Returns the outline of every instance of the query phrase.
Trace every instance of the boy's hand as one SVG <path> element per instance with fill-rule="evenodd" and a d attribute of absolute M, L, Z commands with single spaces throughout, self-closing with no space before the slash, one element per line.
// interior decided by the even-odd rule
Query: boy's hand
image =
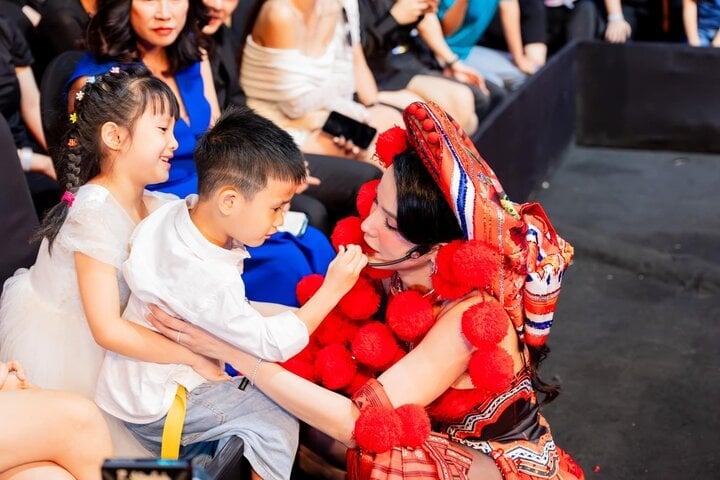
<path fill-rule="evenodd" d="M 337 293 L 343 295 L 349 291 L 356 282 L 362 269 L 366 266 L 368 260 L 366 255 L 362 253 L 361 246 L 352 244 L 347 246 L 339 246 L 338 252 L 335 258 L 329 265 L 322 287 L 331 288 Z"/>

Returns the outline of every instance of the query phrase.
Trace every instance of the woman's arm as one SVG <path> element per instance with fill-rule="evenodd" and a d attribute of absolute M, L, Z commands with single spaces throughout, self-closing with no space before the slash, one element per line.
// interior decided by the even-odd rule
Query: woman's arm
<path fill-rule="evenodd" d="M 373 74 L 368 65 L 360 43 L 353 45 L 353 65 L 356 84 L 357 96 L 361 103 L 366 106 L 370 106 L 374 104 L 378 101 L 378 89 L 376 81 Z"/>
<path fill-rule="evenodd" d="M 105 349 L 143 361 L 165 364 L 171 363 L 188 365 L 208 380 L 220 380 L 225 379 L 217 363 L 199 355 L 147 328 L 124 319 L 120 316 L 121 310 L 116 268 L 109 264 L 101 262 L 80 252 L 75 252 L 75 261 L 80 294 L 83 306 L 91 332 L 96 342 Z"/>
<path fill-rule="evenodd" d="M 696 0 L 683 0 L 683 22 L 688 42 L 691 46 L 700 46 L 700 41 L 698 33 L 697 14 L 697 4 Z"/>
<path fill-rule="evenodd" d="M 46 142 L 42 126 L 40 107 L 40 94 L 37 84 L 30 66 L 15 67 L 16 74 L 20 88 L 20 108 L 23 121 L 32 135 L 43 149 L 47 149 Z"/>
<path fill-rule="evenodd" d="M 521 31 L 520 8 L 518 0 L 504 0 L 499 2 L 499 13 L 505 39 L 510 53 L 516 66 L 525 74 L 533 74 L 538 67 L 526 57 L 524 49 Z"/>

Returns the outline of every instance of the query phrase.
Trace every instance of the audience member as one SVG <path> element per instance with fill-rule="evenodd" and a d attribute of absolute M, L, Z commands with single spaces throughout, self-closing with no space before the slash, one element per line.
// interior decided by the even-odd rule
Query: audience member
<path fill-rule="evenodd" d="M 204 49 L 205 41 L 198 23 L 206 18 L 205 7 L 200 0 L 160 0 L 151 2 L 135 0 L 99 0 L 96 15 L 90 20 L 87 43 L 90 53 L 80 62 L 70 80 L 71 85 L 69 98 L 72 103 L 73 90 L 83 83 L 86 76 L 104 73 L 117 64 L 141 61 L 157 77 L 165 82 L 175 94 L 180 106 L 180 118 L 175 125 L 175 135 L 179 144 L 171 165 L 170 178 L 165 182 L 151 188 L 173 193 L 181 197 L 196 191 L 197 182 L 192 153 L 197 138 L 204 133 L 219 114 L 219 106 L 214 88 L 209 60 Z"/>
<path fill-rule="evenodd" d="M 12 361 L 5 363 L 0 361 L 0 422 L 2 429 L 0 436 L 0 478 L 4 480 L 17 479 L 70 480 L 96 480 L 100 478 L 100 471 L 103 460 L 111 455 L 111 441 L 105 422 L 97 408 L 90 400 L 73 393 L 40 389 L 29 383 L 19 362 Z"/>
<path fill-rule="evenodd" d="M 370 68 L 380 89 L 379 100 L 400 109 L 417 100 L 433 101 L 441 105 L 470 133 L 477 128 L 479 121 L 503 95 L 501 89 L 486 85 L 482 75 L 460 62 L 448 62 L 456 57 L 445 41 L 436 14 L 437 1 L 413 0 L 358 0 L 363 48 Z"/>
<path fill-rule="evenodd" d="M 252 23 L 252 30 L 243 47 L 240 74 L 241 85 L 248 97 L 247 105 L 286 129 L 304 152 L 354 157 L 372 162 L 373 144 L 364 151 L 351 143 L 339 142 L 321 129 L 332 110 L 382 130 L 388 128 L 401 119 L 398 111 L 383 105 L 376 105 L 377 91 L 373 77 L 369 74 L 359 42 L 359 32 L 353 27 L 347 6 L 335 0 L 268 0 L 263 3 Z M 359 102 L 352 99 L 356 91 Z"/>
<path fill-rule="evenodd" d="M 693 46 L 710 47 L 720 47 L 720 0 L 683 0 L 683 19 L 688 43 Z"/>
<path fill-rule="evenodd" d="M 526 56 L 524 51 L 520 25 L 520 8 L 517 0 L 440 0 L 438 14 L 447 43 L 456 55 L 453 61 L 462 60 L 482 74 L 486 80 L 510 91 L 517 89 L 525 80 L 526 76 L 535 72 L 541 65 L 535 63 Z M 509 53 L 478 45 L 497 11 L 499 13 Z"/>
<path fill-rule="evenodd" d="M 330 265 L 323 284 L 312 298 L 295 312 L 289 309 L 265 316 L 247 303 L 241 272 L 247 246 L 260 246 L 283 222 L 284 210 L 305 174 L 302 156 L 292 138 L 275 124 L 245 108 L 230 108 L 224 112 L 213 127 L 199 140 L 195 156 L 200 181 L 199 194 L 173 202 L 157 210 L 138 226 L 132 238 L 131 252 L 122 269 L 132 291 L 123 318 L 147 326 L 148 304 L 160 304 L 171 314 L 185 316 L 229 342 L 266 360 L 285 361 L 307 346 L 310 334 L 356 281 L 367 260 L 357 245 L 344 246 Z M 245 456 L 261 478 L 289 478 L 298 442 L 298 426 L 295 419 L 252 386 L 254 379 L 250 374 L 224 382 L 209 382 L 187 366 L 147 362 L 108 352 L 101 370 L 96 397 L 99 406 L 125 423 L 152 452 L 160 453 L 160 442 L 176 390 L 188 398 L 181 444 L 191 448 L 196 444 L 237 436 L 243 439 Z"/>
<path fill-rule="evenodd" d="M 385 478 L 388 471 L 400 478 L 448 478 L 448 470 L 458 479 L 584 479 L 580 466 L 554 442 L 548 423 L 540 412 L 540 404 L 556 397 L 558 388 L 543 382 L 537 369 L 547 353 L 546 341 L 563 275 L 573 255 L 573 248 L 557 235 L 538 204 L 513 204 L 505 195 L 496 176 L 473 147 L 471 141 L 437 105 L 410 104 L 403 115 L 407 132 L 394 130 L 382 149 L 382 162 L 389 164 L 361 228 L 376 267 L 393 273 L 382 285 L 389 296 L 383 324 L 365 304 L 378 295 L 371 285 L 353 295 L 352 305 L 363 305 L 363 313 L 352 310 L 353 321 L 327 318 L 337 328 L 316 339 L 320 343 L 301 353 L 294 364 L 296 375 L 275 364 L 263 362 L 190 324 L 153 309 L 152 324 L 171 339 L 181 330 L 183 343 L 204 354 L 225 359 L 244 371 L 252 371 L 257 386 L 290 412 L 351 448 L 347 454 L 348 478 Z M 305 296 L 313 291 L 308 283 L 298 289 Z M 327 390 L 301 377 L 319 379 Z M 351 393 L 352 400 L 329 389 Z"/>
<path fill-rule="evenodd" d="M 59 200 L 60 194 L 55 171 L 51 158 L 47 154 L 36 152 L 33 147 L 45 151 L 46 147 L 40 112 L 40 99 L 37 84 L 31 66 L 33 59 L 26 41 L 13 23 L 0 16 L 0 110 L 10 126 L 18 153 L 39 218 Z"/>
<path fill-rule="evenodd" d="M 36 33 L 38 48 L 34 48 L 33 51 L 36 61 L 34 68 L 37 78 L 42 78 L 45 69 L 52 59 L 61 53 L 72 50 L 84 50 L 87 27 L 92 16 L 96 14 L 97 6 L 96 0 L 46 0 L 42 11 L 43 15 L 36 29 Z"/>
<path fill-rule="evenodd" d="M 21 269 L 5 283 L 0 308 L 0 360 L 18 359 L 25 367 L 30 378 L 41 387 L 72 391 L 93 399 L 99 370 L 106 349 L 150 361 L 189 364 L 209 379 L 222 378 L 214 363 L 162 338 L 153 331 L 122 319 L 120 315 L 130 294 L 119 268 L 128 255 L 128 241 L 136 223 L 169 199 L 166 195 L 144 191 L 145 185 L 165 181 L 177 143 L 172 132 L 180 111 L 175 96 L 168 86 L 138 66 L 128 72 L 120 69 L 93 78 L 75 93 L 76 103 L 59 168 L 61 184 L 65 190 L 61 202 L 46 215 L 38 235 L 43 237 L 36 262 L 29 270 Z M 110 425 L 117 453 L 139 453 L 139 445 L 128 443 L 133 438 L 118 424 Z"/>
<path fill-rule="evenodd" d="M 544 0 L 546 6 L 547 24 L 547 38 L 548 54 L 552 55 L 559 50 L 566 44 L 573 41 L 590 40 L 597 37 L 599 29 L 599 15 L 593 0 Z"/>

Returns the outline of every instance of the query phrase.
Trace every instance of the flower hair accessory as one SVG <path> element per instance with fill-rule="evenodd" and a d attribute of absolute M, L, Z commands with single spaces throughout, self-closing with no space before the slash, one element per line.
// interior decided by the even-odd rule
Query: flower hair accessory
<path fill-rule="evenodd" d="M 85 93 L 81 90 L 75 93 L 75 97 L 76 101 L 82 101 L 82 100 L 84 97 Z"/>
<path fill-rule="evenodd" d="M 62 194 L 61 198 L 61 202 L 65 202 L 68 206 L 68 207 L 72 207 L 73 204 L 75 200 L 75 197 L 73 193 L 68 190 L 67 190 Z"/>
<path fill-rule="evenodd" d="M 77 123 L 78 117 L 77 113 L 74 112 L 69 115 L 69 119 L 72 124 L 73 124 Z M 80 93 L 79 91 L 78 93 Z"/>
<path fill-rule="evenodd" d="M 109 73 L 113 74 L 117 74 L 120 73 L 120 67 L 118 66 L 113 66 L 109 71 Z"/>

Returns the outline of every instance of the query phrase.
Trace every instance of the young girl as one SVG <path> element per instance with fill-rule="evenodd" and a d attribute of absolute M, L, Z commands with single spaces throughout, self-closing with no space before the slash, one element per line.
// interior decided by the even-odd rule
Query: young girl
<path fill-rule="evenodd" d="M 221 378 L 216 365 L 147 329 L 123 320 L 120 315 L 129 296 L 119 268 L 127 257 L 130 234 L 138 222 L 163 203 L 165 196 L 144 191 L 145 185 L 166 180 L 177 141 L 172 133 L 179 111 L 175 95 L 163 82 L 149 75 L 145 68 L 136 67 L 130 71 L 116 69 L 105 75 L 91 78 L 75 95 L 76 104 L 59 169 L 61 184 L 65 190 L 61 202 L 48 213 L 39 233 L 43 240 L 34 267 L 18 272 L 6 282 L 0 304 L 0 355 L 4 360 L 17 359 L 24 365 L 28 375 L 40 387 L 73 391 L 92 399 L 100 365 L 106 348 L 125 355 L 161 363 L 170 362 L 190 365 L 207 378 Z M 139 453 L 131 444 L 118 443 L 122 437 L 116 437 L 116 451 Z M 125 431 L 111 427 L 114 433 Z"/>

